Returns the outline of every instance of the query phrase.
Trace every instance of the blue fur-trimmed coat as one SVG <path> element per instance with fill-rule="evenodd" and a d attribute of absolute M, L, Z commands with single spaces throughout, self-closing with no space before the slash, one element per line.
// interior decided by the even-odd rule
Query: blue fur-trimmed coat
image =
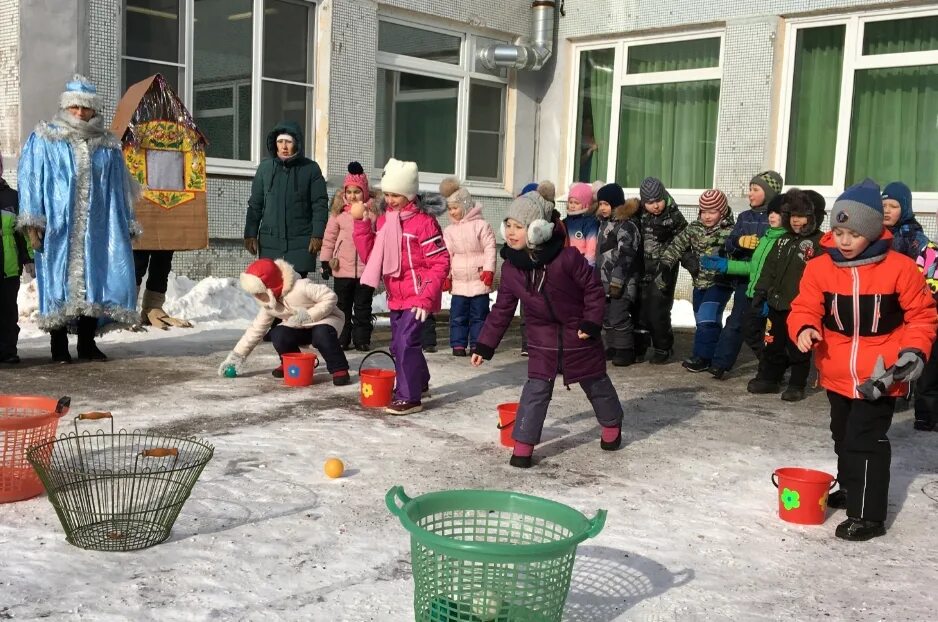
<path fill-rule="evenodd" d="M 43 249 L 35 252 L 40 317 L 37 325 L 47 331 L 71 326 L 80 315 L 98 317 L 98 330 L 137 323 L 135 272 L 131 238 L 139 231 L 132 208 L 137 188 L 126 167 L 119 141 L 107 130 L 89 139 L 84 138 L 62 118 L 63 110 L 55 120 L 39 124 L 26 142 L 18 166 L 18 186 L 20 206 L 19 227 L 35 227 L 44 230 Z"/>

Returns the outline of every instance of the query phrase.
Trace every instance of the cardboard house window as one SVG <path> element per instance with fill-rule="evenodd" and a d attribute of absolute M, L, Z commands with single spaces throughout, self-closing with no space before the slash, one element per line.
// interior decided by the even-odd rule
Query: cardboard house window
<path fill-rule="evenodd" d="M 185 155 L 182 151 L 170 151 L 150 149 L 146 151 L 147 169 L 147 187 L 152 190 L 185 190 L 183 175 Z"/>

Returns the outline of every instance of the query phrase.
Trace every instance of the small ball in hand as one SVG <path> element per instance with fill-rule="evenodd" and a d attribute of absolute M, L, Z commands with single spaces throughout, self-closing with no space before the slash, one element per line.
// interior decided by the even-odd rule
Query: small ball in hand
<path fill-rule="evenodd" d="M 359 201 L 357 201 L 350 206 L 350 213 L 353 218 L 357 220 L 364 218 L 365 211 L 365 207 L 363 203 Z"/>
<path fill-rule="evenodd" d="M 224 373 L 224 377 L 229 378 L 233 378 L 237 377 L 237 371 L 234 365 L 230 365 L 225 368 Z"/>

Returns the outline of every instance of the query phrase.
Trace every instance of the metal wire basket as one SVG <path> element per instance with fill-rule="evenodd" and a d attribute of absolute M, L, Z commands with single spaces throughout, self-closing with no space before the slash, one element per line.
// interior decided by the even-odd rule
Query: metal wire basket
<path fill-rule="evenodd" d="M 115 433 L 111 413 L 94 412 L 78 415 L 74 420 L 75 432 L 28 449 L 27 457 L 42 481 L 66 534 L 67 541 L 77 547 L 101 551 L 127 551 L 141 549 L 161 543 L 167 538 L 178 515 L 203 469 L 213 455 L 214 447 L 202 440 L 158 435 L 121 430 Z M 111 433 L 78 433 L 77 421 L 111 419 Z"/>

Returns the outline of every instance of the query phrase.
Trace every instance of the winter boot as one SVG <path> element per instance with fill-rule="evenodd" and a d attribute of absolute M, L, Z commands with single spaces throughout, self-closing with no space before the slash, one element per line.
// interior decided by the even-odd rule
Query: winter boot
<path fill-rule="evenodd" d="M 934 431 L 936 426 L 931 420 L 922 418 L 923 419 L 916 418 L 913 425 L 915 430 L 922 431 Z"/>
<path fill-rule="evenodd" d="M 466 349 L 463 347 L 454 347 L 452 350 L 452 355 L 455 357 L 466 357 L 467 353 L 466 354 Z"/>
<path fill-rule="evenodd" d="M 710 360 L 692 356 L 682 362 L 682 366 L 689 371 L 693 373 L 698 373 L 706 371 L 709 369 L 711 361 Z"/>
<path fill-rule="evenodd" d="M 624 367 L 629 366 L 635 363 L 635 352 L 631 349 L 616 349 L 611 360 L 613 365 L 619 367 Z"/>
<path fill-rule="evenodd" d="M 284 367 L 282 363 L 278 366 L 278 367 L 271 371 L 271 375 L 276 378 L 283 378 L 284 376 Z"/>
<path fill-rule="evenodd" d="M 728 370 L 725 368 L 712 366 L 707 370 L 715 379 L 719 380 L 723 380 Z"/>
<path fill-rule="evenodd" d="M 616 351 L 616 349 L 614 348 L 608 347 L 606 348 L 605 349 L 605 357 L 606 361 L 611 361 L 615 355 Z"/>
<path fill-rule="evenodd" d="M 621 428 L 602 427 L 601 440 L 600 446 L 603 451 L 614 451 L 620 448 L 622 440 Z"/>
<path fill-rule="evenodd" d="M 796 402 L 805 399 L 805 388 L 803 387 L 789 385 L 781 396 L 781 400 L 789 402 Z"/>
<path fill-rule="evenodd" d="M 340 370 L 333 373 L 332 376 L 334 386 L 345 386 L 351 383 L 350 376 L 348 370 Z"/>
<path fill-rule="evenodd" d="M 80 316 L 78 322 L 78 335 L 77 352 L 79 360 L 102 361 L 107 360 L 107 356 L 99 350 L 95 342 L 95 335 L 98 321 L 96 317 Z"/>
<path fill-rule="evenodd" d="M 882 536 L 886 534 L 885 526 L 883 521 L 873 521 L 861 519 L 848 518 L 837 526 L 834 534 L 838 537 L 850 541 L 866 541 L 876 537 Z"/>
<path fill-rule="evenodd" d="M 420 412 L 423 410 L 422 405 L 420 401 L 414 402 L 407 402 L 403 400 L 394 400 L 384 411 L 393 415 L 405 415 Z"/>
<path fill-rule="evenodd" d="M 69 352 L 67 331 L 66 327 L 50 331 L 50 338 L 52 361 L 59 363 L 71 363 L 72 359 Z"/>
<path fill-rule="evenodd" d="M 164 330 L 173 327 L 190 328 L 193 326 L 187 321 L 171 317 L 162 308 L 165 302 L 165 294 L 148 290 L 144 290 L 141 305 L 142 309 L 141 316 L 141 324 L 148 325 Z"/>
<path fill-rule="evenodd" d="M 672 356 L 673 352 L 672 350 L 653 349 L 652 355 L 649 360 L 649 364 L 656 365 L 663 365 L 668 363 L 671 356 Z"/>
<path fill-rule="evenodd" d="M 747 383 L 747 392 L 755 394 L 765 394 L 778 393 L 780 390 L 780 383 L 767 380 L 756 377 Z"/>
<path fill-rule="evenodd" d="M 827 507 L 834 509 L 846 509 L 847 505 L 847 491 L 844 489 L 838 489 L 838 490 L 829 494 L 827 502 Z"/>

